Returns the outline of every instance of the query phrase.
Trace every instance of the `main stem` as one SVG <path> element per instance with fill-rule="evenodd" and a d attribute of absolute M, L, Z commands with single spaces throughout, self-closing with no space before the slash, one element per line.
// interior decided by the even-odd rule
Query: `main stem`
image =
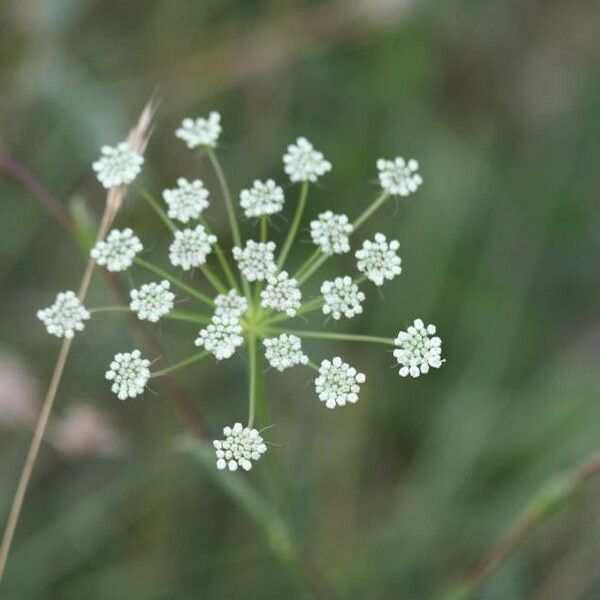
<path fill-rule="evenodd" d="M 254 424 L 256 408 L 257 384 L 257 358 L 256 337 L 253 333 L 248 336 L 249 377 L 249 406 L 248 427 L 252 428 Z"/>
<path fill-rule="evenodd" d="M 305 180 L 302 185 L 296 210 L 293 220 L 277 260 L 277 265 L 280 270 L 284 264 L 292 245 L 299 227 L 305 207 L 307 198 L 309 184 Z"/>

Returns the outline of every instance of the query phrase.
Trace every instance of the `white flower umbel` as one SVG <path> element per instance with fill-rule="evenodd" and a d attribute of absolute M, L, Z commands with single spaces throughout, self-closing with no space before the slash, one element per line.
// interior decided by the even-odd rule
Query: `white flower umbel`
<path fill-rule="evenodd" d="M 369 240 L 365 240 L 361 249 L 357 250 L 355 254 L 358 270 L 365 274 L 365 276 L 377 286 L 381 286 L 386 279 L 391 280 L 397 275 L 401 274 L 401 259 L 396 253 L 400 245 L 397 240 L 387 241 L 385 235 L 377 233 L 373 241 Z"/>
<path fill-rule="evenodd" d="M 90 313 L 82 304 L 75 293 L 69 290 L 57 294 L 55 301 L 52 305 L 37 312 L 37 318 L 43 322 L 49 334 L 62 338 L 73 338 L 75 332 L 84 330 L 84 322 L 90 318 Z"/>
<path fill-rule="evenodd" d="M 247 218 L 258 217 L 266 215 L 271 215 L 281 211 L 284 204 L 284 190 L 271 179 L 264 182 L 255 180 L 251 189 L 245 189 L 240 192 L 240 204 Z"/>
<path fill-rule="evenodd" d="M 115 355 L 105 375 L 106 380 L 112 381 L 111 391 L 121 400 L 129 398 L 133 398 L 143 393 L 148 380 L 150 377 L 150 361 L 141 357 L 141 353 L 138 349 L 128 353 L 119 353 Z"/>
<path fill-rule="evenodd" d="M 314 149 L 313 145 L 304 137 L 298 137 L 295 144 L 290 144 L 287 149 L 287 153 L 283 155 L 284 168 L 285 172 L 290 178 L 291 182 L 316 182 L 318 178 L 331 170 L 331 163 L 325 159 L 322 153 Z"/>
<path fill-rule="evenodd" d="M 202 213 L 209 205 L 208 199 L 209 195 L 209 191 L 205 188 L 203 182 L 197 179 L 190 182 L 186 179 L 182 177 L 177 180 L 177 188 L 169 189 L 165 189 L 162 193 L 163 198 L 168 206 L 168 216 L 172 219 L 176 219 L 186 224 L 190 219 L 198 219 Z"/>
<path fill-rule="evenodd" d="M 421 319 L 416 319 L 412 325 L 408 327 L 406 331 L 400 331 L 395 341 L 396 348 L 393 353 L 401 367 L 399 371 L 400 376 L 405 377 L 409 375 L 414 378 L 419 377 L 420 374 L 427 374 L 430 368 L 440 368 L 444 361 L 441 357 L 441 350 L 442 340 L 436 335 L 436 327 L 431 324 L 425 326 Z"/>
<path fill-rule="evenodd" d="M 314 243 L 320 247 L 322 252 L 327 255 L 339 254 L 343 254 L 350 251 L 349 236 L 352 232 L 353 228 L 347 216 L 343 214 L 335 214 L 331 211 L 327 211 L 320 214 L 317 219 L 310 222 L 311 232 L 311 236 Z"/>
<path fill-rule="evenodd" d="M 359 372 L 348 364 L 342 361 L 341 357 L 336 357 L 331 360 L 322 360 L 319 370 L 319 375 L 315 380 L 315 388 L 320 400 L 325 403 L 326 407 L 331 409 L 351 403 L 357 402 L 361 384 L 365 382 L 366 378 L 364 374 Z"/>
<path fill-rule="evenodd" d="M 234 427 L 224 427 L 223 432 L 225 439 L 213 441 L 217 459 L 217 468 L 220 470 L 227 468 L 231 471 L 235 471 L 240 467 L 247 471 L 251 470 L 252 466 L 252 461 L 257 461 L 267 451 L 267 447 L 259 433 L 256 429 L 241 426 L 241 423 L 235 423 Z"/>
<path fill-rule="evenodd" d="M 215 147 L 218 141 L 221 131 L 221 127 L 220 122 L 221 118 L 219 113 L 212 111 L 207 118 L 185 118 L 182 122 L 180 127 L 176 130 L 175 135 L 184 141 L 191 150 L 199 146 Z"/>
<path fill-rule="evenodd" d="M 232 289 L 226 294 L 221 294 L 217 295 L 214 301 L 216 307 L 215 314 L 222 317 L 228 317 L 231 319 L 239 319 L 248 309 L 248 301 L 245 297 L 240 295 L 236 290 Z"/>
<path fill-rule="evenodd" d="M 263 339 L 263 344 L 265 348 L 265 357 L 271 366 L 280 371 L 284 370 L 298 364 L 308 364 L 309 360 L 307 356 L 302 352 L 301 343 L 301 338 L 294 335 L 282 334 L 277 337 Z"/>
<path fill-rule="evenodd" d="M 347 318 L 351 318 L 358 314 L 361 314 L 363 309 L 361 303 L 365 300 L 365 295 L 353 281 L 349 275 L 342 277 L 338 277 L 332 281 L 324 281 L 320 290 L 324 300 L 322 310 L 325 315 L 330 315 L 337 320 L 343 316 Z"/>
<path fill-rule="evenodd" d="M 101 148 L 101 157 L 92 164 L 92 168 L 96 173 L 98 179 L 106 189 L 122 185 L 127 185 L 134 181 L 139 173 L 144 162 L 143 156 L 130 148 L 126 142 L 122 142 L 115 147 L 105 146 Z"/>
<path fill-rule="evenodd" d="M 276 275 L 272 275 L 267 278 L 267 285 L 261 293 L 261 307 L 266 308 L 270 308 L 277 311 L 286 313 L 290 317 L 294 317 L 301 304 L 301 299 L 302 295 L 295 278 L 290 278 L 286 271 L 282 271 Z"/>
<path fill-rule="evenodd" d="M 398 157 L 393 160 L 378 159 L 376 164 L 379 174 L 378 174 L 381 187 L 387 192 L 392 195 L 401 196 L 408 196 L 416 191 L 423 182 L 422 176 L 418 173 L 418 162 L 412 158 L 406 161 L 401 157 Z"/>
<path fill-rule="evenodd" d="M 203 225 L 198 225 L 193 229 L 186 229 L 175 232 L 174 239 L 169 248 L 169 255 L 170 261 L 173 266 L 179 266 L 185 271 L 195 267 L 199 267 L 205 263 L 207 255 L 211 253 L 211 245 L 217 242 L 217 238 L 212 234 L 208 233 Z"/>
<path fill-rule="evenodd" d="M 219 360 L 230 358 L 238 347 L 242 345 L 244 340 L 242 335 L 243 329 L 237 318 L 215 314 L 210 324 L 199 332 L 198 337 L 195 341 L 195 345 L 203 347 L 212 354 Z"/>
<path fill-rule="evenodd" d="M 256 242 L 248 239 L 243 250 L 237 246 L 232 249 L 234 258 L 242 275 L 249 281 L 262 281 L 271 275 L 275 273 L 277 269 L 275 261 L 275 243 L 271 241 L 267 242 Z"/>
<path fill-rule="evenodd" d="M 170 290 L 170 283 L 166 280 L 159 282 L 151 282 L 143 285 L 138 289 L 133 289 L 130 293 L 131 301 L 129 305 L 132 311 L 136 312 L 139 319 L 157 323 L 161 317 L 167 314 L 173 309 L 175 296 Z"/>
<path fill-rule="evenodd" d="M 136 255 L 143 250 L 143 246 L 140 240 L 129 227 L 121 231 L 114 229 L 110 231 L 105 240 L 97 243 L 92 249 L 90 253 L 91 257 L 100 265 L 106 266 L 107 269 L 112 272 L 118 272 L 123 271 L 130 267 Z"/>

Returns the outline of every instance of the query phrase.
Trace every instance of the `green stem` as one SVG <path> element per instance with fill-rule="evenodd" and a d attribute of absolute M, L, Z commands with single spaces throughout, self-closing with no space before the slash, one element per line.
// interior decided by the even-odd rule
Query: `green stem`
<path fill-rule="evenodd" d="M 161 377 L 174 371 L 185 367 L 204 358 L 209 353 L 205 350 L 202 351 L 184 359 L 181 361 L 163 369 L 155 372 L 151 374 L 151 378 Z"/>
<path fill-rule="evenodd" d="M 305 270 L 310 267 L 315 260 L 318 259 L 322 252 L 320 248 L 317 248 L 308 258 L 295 273 L 294 276 L 297 279 L 302 276 Z"/>
<path fill-rule="evenodd" d="M 313 264 L 308 267 L 298 281 L 298 284 L 301 285 L 307 281 L 316 271 L 330 256 L 328 255 L 322 254 L 317 260 L 313 262 Z"/>
<path fill-rule="evenodd" d="M 305 208 L 308 192 L 309 183 L 305 181 L 302 185 L 298 202 L 293 220 L 277 260 L 277 265 L 279 269 L 281 269 L 288 255 L 297 232 Z"/>
<path fill-rule="evenodd" d="M 99 313 L 110 312 L 131 312 L 130 307 L 125 305 L 109 305 L 105 306 L 95 307 L 89 309 L 89 312 L 93 314 Z"/>
<path fill-rule="evenodd" d="M 209 297 L 162 269 L 138 257 L 137 256 L 134 260 L 136 264 L 157 275 L 166 279 L 179 288 L 202 302 L 208 306 L 214 307 L 214 302 Z"/>
<path fill-rule="evenodd" d="M 256 397 L 257 379 L 258 375 L 257 370 L 258 369 L 257 362 L 256 336 L 251 333 L 248 337 L 249 376 L 249 408 L 248 427 L 252 428 L 254 424 L 256 408 Z"/>
<path fill-rule="evenodd" d="M 206 277 L 217 292 L 222 293 L 227 293 L 227 289 L 222 283 L 221 281 L 206 264 L 199 267 L 202 272 Z"/>
<path fill-rule="evenodd" d="M 260 219 L 260 240 L 263 244 L 267 241 L 268 233 L 268 222 L 267 217 L 266 215 L 262 215 Z"/>
<path fill-rule="evenodd" d="M 295 335 L 299 337 L 318 339 L 348 341 L 362 342 L 379 343 L 394 346 L 395 344 L 393 338 L 388 338 L 375 336 L 338 333 L 330 333 L 315 331 L 296 330 L 273 328 L 267 328 L 266 333 L 282 334 L 282 333 Z"/>
<path fill-rule="evenodd" d="M 207 147 L 206 152 L 215 172 L 220 185 L 225 202 L 229 220 L 232 231 L 233 240 L 237 246 L 241 247 L 241 237 L 239 228 L 236 217 L 232 196 L 226 178 L 219 161 L 215 153 L 212 148 Z"/>
<path fill-rule="evenodd" d="M 320 267 L 330 257 L 321 253 L 320 249 L 317 249 L 298 270 L 296 276 L 300 285 L 306 282 Z M 368 208 L 360 214 L 353 224 L 353 233 L 389 198 L 389 194 L 385 192 L 378 196 Z"/>
<path fill-rule="evenodd" d="M 226 257 L 224 252 L 220 246 L 218 242 L 213 245 L 218 259 L 224 274 L 227 280 L 232 287 L 239 291 L 239 287 L 232 270 Z M 204 219 L 200 219 L 200 223 L 205 227 L 207 233 L 211 234 L 213 233 Z"/>
<path fill-rule="evenodd" d="M 177 231 L 177 227 L 175 225 L 170 219 L 166 213 L 152 195 L 140 185 L 135 186 L 140 195 L 146 200 L 149 205 L 156 213 L 171 232 L 174 233 Z"/>
<path fill-rule="evenodd" d="M 389 194 L 386 191 L 379 195 L 370 206 L 365 209 L 353 223 L 353 231 L 356 231 L 377 209 L 389 198 Z"/>
<path fill-rule="evenodd" d="M 166 318 L 179 321 L 195 323 L 203 324 L 207 324 L 212 321 L 212 317 L 207 315 L 202 314 L 193 312 L 173 310 L 164 317 Z"/>
<path fill-rule="evenodd" d="M 292 319 L 302 315 L 308 314 L 315 311 L 320 309 L 323 306 L 324 300 L 322 296 L 321 296 L 301 306 L 294 317 L 290 317 L 285 314 L 279 314 L 275 316 L 268 319 L 267 324 L 272 324 Z"/>
<path fill-rule="evenodd" d="M 212 319 L 210 316 L 199 313 L 174 310 L 163 316 L 163 318 L 167 319 L 204 324 L 210 323 Z M 123 305 L 110 305 L 108 306 L 104 306 L 92 308 L 90 309 L 90 313 L 95 314 L 109 312 L 118 312 L 133 313 L 129 306 Z"/>

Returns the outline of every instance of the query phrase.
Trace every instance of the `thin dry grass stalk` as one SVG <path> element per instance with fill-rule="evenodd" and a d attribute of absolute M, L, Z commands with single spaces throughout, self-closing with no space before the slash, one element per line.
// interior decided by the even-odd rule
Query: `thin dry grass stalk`
<path fill-rule="evenodd" d="M 65 339 L 62 344 L 36 426 L 22 472 L 17 487 L 0 547 L 0 583 L 3 578 L 14 535 L 33 470 L 48 423 L 72 343 L 72 339 Z M 142 112 L 135 127 L 130 131 L 127 141 L 131 148 L 141 154 L 145 151 L 151 132 L 151 126 L 156 104 L 154 100 L 150 100 Z M 103 239 L 107 234 L 121 207 L 127 191 L 127 186 L 120 186 L 109 190 L 100 224 L 96 237 L 97 241 Z M 78 291 L 79 300 L 83 303 L 87 295 L 96 262 L 90 257 L 87 261 Z"/>

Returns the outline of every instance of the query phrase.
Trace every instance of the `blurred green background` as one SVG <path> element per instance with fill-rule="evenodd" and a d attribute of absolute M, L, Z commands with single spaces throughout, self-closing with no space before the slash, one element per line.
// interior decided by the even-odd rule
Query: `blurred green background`
<path fill-rule="evenodd" d="M 1 312 L 0 379 L 0 514 L 6 515 L 59 344 L 33 316 L 61 290 L 77 286 L 84 263 L 77 247 L 24 188 L 5 176 L 8 158 L 26 166 L 69 211 L 83 203 L 96 215 L 104 198 L 90 168 L 102 145 L 122 139 L 153 91 L 162 98 L 142 180 L 157 194 L 180 176 L 201 176 L 213 192 L 209 219 L 224 245 L 229 245 L 226 217 L 213 176 L 172 134 L 182 118 L 220 110 L 224 127 L 220 155 L 236 192 L 256 178 L 272 177 L 284 184 L 280 155 L 296 135 L 307 135 L 335 166 L 310 195 L 307 220 L 326 208 L 356 216 L 376 194 L 376 157 L 417 156 L 426 183 L 414 197 L 386 205 L 358 237 L 380 231 L 400 239 L 404 273 L 378 293 L 371 286 L 363 316 L 331 329 L 391 336 L 418 316 L 439 326 L 447 362 L 443 368 L 415 381 L 399 378 L 392 355 L 380 347 L 307 342 L 309 353 L 318 359 L 338 353 L 368 375 L 357 406 L 328 412 L 316 398 L 308 370 L 266 373 L 270 450 L 249 476 L 220 478 L 200 445 L 193 456 L 180 449 L 185 423 L 161 387 L 138 401 L 118 402 L 102 377 L 112 354 L 136 344 L 122 316 L 97 316 L 76 342 L 23 513 L 0 597 L 13 600 L 247 598 L 436 598 L 475 564 L 547 479 L 573 467 L 600 447 L 599 302 L 600 20 L 600 3 L 574 0 L 354 0 L 321 2 L 297 0 L 19 0 L 0 7 L 0 150 L 2 154 L 0 241 Z M 600 598 L 600 484 L 591 480 L 560 512 L 545 521 L 476 595 L 486 600 Z M 208 440 L 246 413 L 245 356 L 220 364 L 207 360 L 174 378 L 197 408 Z M 140 199 L 132 193 L 116 225 L 133 227 L 163 266 L 168 235 Z M 153 329 L 170 362 L 187 355 L 195 327 L 166 323 Z M 103 279 L 96 275 L 88 305 L 112 301 Z M 352 267 L 348 256 L 328 262 L 323 277 Z M 291 264 L 300 264 L 311 247 L 297 244 Z M 287 186 L 287 221 L 298 190 Z M 135 270 L 124 279 L 129 286 L 148 279 Z"/>

